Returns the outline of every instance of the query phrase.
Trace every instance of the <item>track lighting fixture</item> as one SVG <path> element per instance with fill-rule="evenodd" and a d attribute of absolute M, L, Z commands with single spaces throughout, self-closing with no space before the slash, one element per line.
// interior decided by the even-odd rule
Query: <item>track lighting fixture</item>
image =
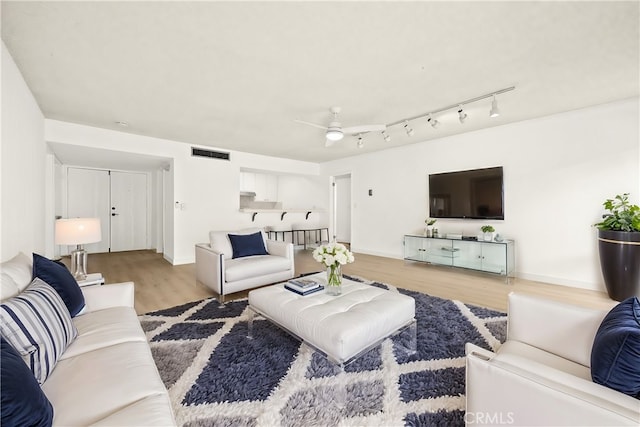
<path fill-rule="evenodd" d="M 391 137 L 385 132 L 387 131 L 383 131 L 381 132 L 383 137 L 386 142 L 390 142 L 391 141 Z"/>
<path fill-rule="evenodd" d="M 429 114 L 427 120 L 427 121 L 434 129 L 438 127 L 439 127 L 440 123 L 437 119 L 433 119 L 431 115 L 432 114 Z"/>
<path fill-rule="evenodd" d="M 464 123 L 468 116 L 463 110 L 462 104 L 461 106 L 460 104 L 458 112 L 459 120 L 461 124 Z"/>
<path fill-rule="evenodd" d="M 361 134 L 359 134 L 358 137 L 357 147 L 359 148 L 363 148 L 364 147 L 364 143 L 363 138 Z"/>
<path fill-rule="evenodd" d="M 421 119 L 426 117 L 428 122 L 433 128 L 437 128 L 440 124 L 439 121 L 432 117 L 432 115 L 455 109 L 458 113 L 459 122 L 463 124 L 468 117 L 462 107 L 488 98 L 493 98 L 491 110 L 489 114 L 492 117 L 496 117 L 500 115 L 500 111 L 498 108 L 496 96 L 500 94 L 515 90 L 515 85 L 492 92 L 459 102 L 418 115 L 412 117 L 404 118 L 385 125 L 388 130 L 392 126 L 403 125 L 408 136 L 412 136 L 415 132 L 409 126 L 409 121 Z M 387 135 L 383 131 L 383 136 Z"/>
<path fill-rule="evenodd" d="M 409 127 L 409 122 L 405 120 L 404 129 L 405 127 L 405 131 L 409 137 L 414 135 L 414 131 L 413 129 Z"/>
<path fill-rule="evenodd" d="M 499 108 L 498 107 L 497 100 L 495 95 L 494 93 L 489 116 L 492 117 L 498 117 L 500 114 Z"/>

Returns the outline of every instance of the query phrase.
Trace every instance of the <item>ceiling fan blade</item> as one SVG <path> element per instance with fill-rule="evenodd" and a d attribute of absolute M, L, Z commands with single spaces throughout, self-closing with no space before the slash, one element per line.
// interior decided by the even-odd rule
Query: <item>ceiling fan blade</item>
<path fill-rule="evenodd" d="M 319 125 L 314 123 L 309 122 L 300 120 L 294 120 L 294 122 L 302 124 L 311 126 L 325 130 L 327 130 L 327 127 L 323 125 Z"/>
<path fill-rule="evenodd" d="M 343 133 L 348 134 L 358 134 L 362 133 L 382 131 L 386 130 L 386 125 L 381 124 L 379 125 L 364 125 L 348 127 L 342 129 Z"/>

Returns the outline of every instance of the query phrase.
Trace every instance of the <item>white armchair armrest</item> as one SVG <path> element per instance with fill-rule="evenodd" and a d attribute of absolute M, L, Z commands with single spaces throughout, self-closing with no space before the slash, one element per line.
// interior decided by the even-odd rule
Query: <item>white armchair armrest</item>
<path fill-rule="evenodd" d="M 222 285 L 224 282 L 224 254 L 213 250 L 208 243 L 200 243 L 195 246 L 196 266 L 196 279 L 206 286 L 212 289 L 218 294 L 222 294 Z"/>
<path fill-rule="evenodd" d="M 120 283 L 97 286 L 86 286 L 81 288 L 83 294 L 85 299 L 85 308 L 81 314 L 116 307 L 134 307 L 134 282 L 124 282 Z"/>
<path fill-rule="evenodd" d="M 520 425 L 535 426 L 557 425 L 576 426 L 630 425 L 637 426 L 640 422 L 640 410 L 636 399 L 590 381 L 516 355 L 499 356 L 467 342 L 466 349 L 466 410 L 465 421 L 467 425 Z"/>

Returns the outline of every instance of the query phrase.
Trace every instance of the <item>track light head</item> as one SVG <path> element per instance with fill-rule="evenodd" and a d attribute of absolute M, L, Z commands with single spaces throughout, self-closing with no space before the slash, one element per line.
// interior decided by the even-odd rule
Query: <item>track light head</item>
<path fill-rule="evenodd" d="M 497 117 L 500 115 L 500 111 L 498 107 L 497 100 L 495 95 L 494 93 L 489 116 L 492 117 Z"/>
<path fill-rule="evenodd" d="M 381 131 L 383 137 L 386 142 L 390 142 L 391 141 L 391 137 L 386 133 L 387 132 L 383 130 L 382 133 Z"/>
<path fill-rule="evenodd" d="M 460 123 L 464 123 L 468 116 L 463 110 L 462 105 L 459 106 L 458 114 Z"/>
<path fill-rule="evenodd" d="M 427 121 L 434 129 L 438 127 L 439 127 L 440 123 L 437 119 L 432 118 L 431 114 L 429 114 L 427 120 Z"/>
<path fill-rule="evenodd" d="M 358 137 L 357 146 L 358 148 L 362 148 L 364 147 L 364 143 L 363 138 L 361 134 L 359 134 Z"/>
<path fill-rule="evenodd" d="M 405 121 L 404 127 L 406 132 L 409 137 L 410 135 L 410 137 L 414 135 L 414 131 L 413 129 L 409 127 L 409 122 L 407 121 Z"/>

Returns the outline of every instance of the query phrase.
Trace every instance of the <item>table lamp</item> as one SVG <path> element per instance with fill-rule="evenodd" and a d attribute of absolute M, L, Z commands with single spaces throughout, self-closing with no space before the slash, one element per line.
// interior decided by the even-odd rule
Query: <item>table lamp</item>
<path fill-rule="evenodd" d="M 86 279 L 87 274 L 86 270 L 87 264 L 87 253 L 83 246 L 84 244 L 93 243 L 101 241 L 101 227 L 99 218 L 70 218 L 68 219 L 57 219 L 55 225 L 55 243 L 61 245 L 77 245 L 76 249 L 71 252 L 71 273 L 77 281 Z"/>

